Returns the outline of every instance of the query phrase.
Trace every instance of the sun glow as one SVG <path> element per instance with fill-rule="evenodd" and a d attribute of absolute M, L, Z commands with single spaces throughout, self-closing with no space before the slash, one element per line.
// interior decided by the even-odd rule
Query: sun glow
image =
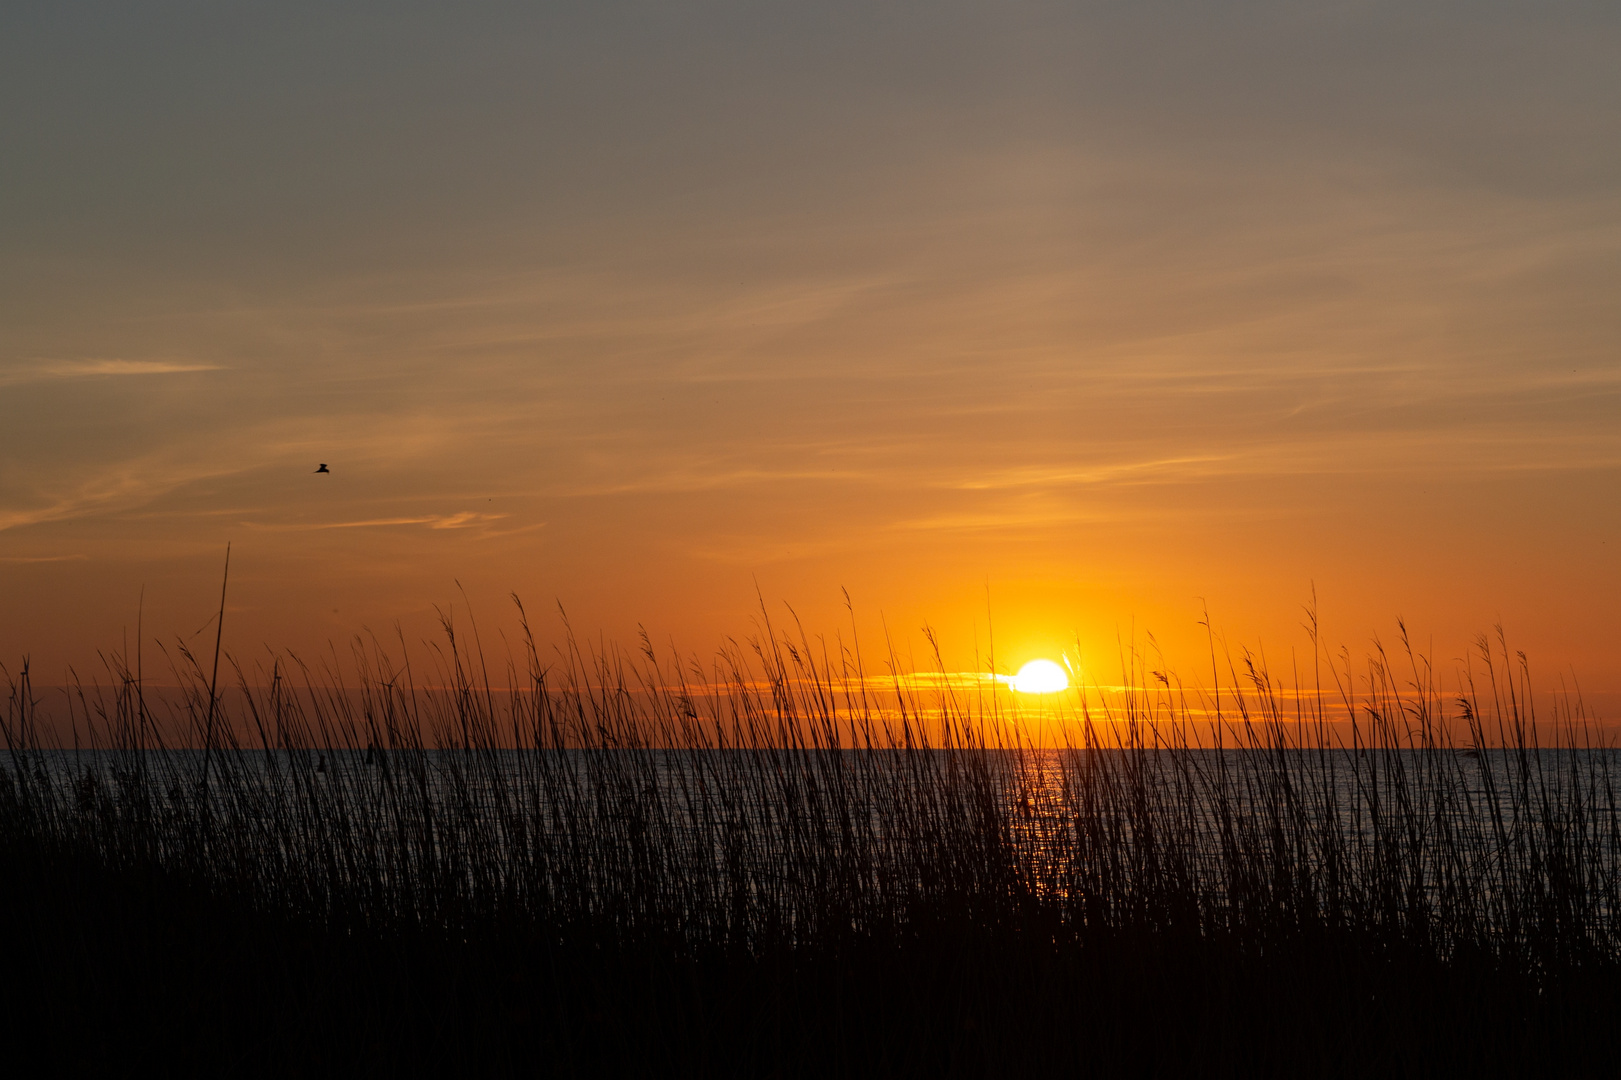
<path fill-rule="evenodd" d="M 1037 659 L 1026 663 L 1012 679 L 1013 690 L 1023 693 L 1040 694 L 1060 692 L 1068 688 L 1069 682 L 1064 669 L 1054 662 L 1044 659 Z"/>

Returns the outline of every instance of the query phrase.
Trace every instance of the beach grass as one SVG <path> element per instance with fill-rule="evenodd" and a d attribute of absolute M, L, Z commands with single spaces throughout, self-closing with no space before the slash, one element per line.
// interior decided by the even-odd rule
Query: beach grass
<path fill-rule="evenodd" d="M 771 626 L 702 667 L 653 650 L 588 652 L 573 641 L 544 658 L 531 639 L 497 667 L 449 621 L 425 668 L 405 650 L 358 640 L 348 666 L 277 654 L 258 667 L 210 664 L 177 647 L 162 710 L 133 657 L 109 656 L 105 677 L 66 694 L 75 750 L 47 737 L 27 665 L 7 676 L 6 763 L 0 771 L 0 925 L 15 928 L 3 1009 L 14 1035 L 64 1072 L 147 1063 L 208 1074 L 829 1076 L 1203 1075 L 1371 1076 L 1604 1072 L 1619 1061 L 1606 1025 L 1621 1001 L 1621 843 L 1611 757 L 1580 708 L 1536 717 L 1527 662 L 1485 638 L 1451 690 L 1406 642 L 1359 665 L 1323 654 L 1286 684 L 1245 653 L 1193 689 L 1128 648 L 1119 687 L 1031 707 L 997 686 L 886 665 L 870 674 L 856 646 Z"/>

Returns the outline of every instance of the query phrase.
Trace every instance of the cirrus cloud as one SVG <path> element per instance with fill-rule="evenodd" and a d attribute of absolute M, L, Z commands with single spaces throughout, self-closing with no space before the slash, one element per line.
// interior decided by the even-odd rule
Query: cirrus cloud
<path fill-rule="evenodd" d="M 25 362 L 7 370 L 0 371 L 0 386 L 51 380 L 93 377 L 155 375 L 223 370 L 221 365 L 189 361 L 153 360 L 128 360 L 116 358 L 92 358 L 94 359 L 61 360 L 49 359 Z"/>

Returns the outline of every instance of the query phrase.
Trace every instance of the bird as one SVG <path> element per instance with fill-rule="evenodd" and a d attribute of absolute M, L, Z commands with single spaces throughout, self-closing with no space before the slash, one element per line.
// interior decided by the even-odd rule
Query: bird
<path fill-rule="evenodd" d="M 318 474 L 330 474 L 330 471 L 326 463 L 320 463 L 318 468 L 314 472 Z"/>

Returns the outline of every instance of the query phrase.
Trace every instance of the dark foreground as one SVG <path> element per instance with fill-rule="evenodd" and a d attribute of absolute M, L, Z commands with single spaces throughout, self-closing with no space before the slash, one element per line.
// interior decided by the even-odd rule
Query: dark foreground
<path fill-rule="evenodd" d="M 539 941 L 518 926 L 491 926 L 484 941 L 342 936 L 269 917 L 162 872 L 113 871 L 67 852 L 12 845 L 0 864 L 0 916 L 8 929 L 0 1004 L 8 1057 L 32 1075 L 147 1072 L 233 1076 L 962 1076 L 1602 1076 L 1621 1065 L 1614 1019 L 1621 1004 L 1621 973 L 1611 966 L 1575 966 L 1543 984 L 1484 960 L 1442 963 L 1413 951 L 1327 935 L 1251 951 L 1231 942 L 1127 935 L 1078 943 L 927 919 L 904 939 L 862 941 L 753 959 L 716 954 L 676 962 L 654 943 L 612 949 Z"/>
<path fill-rule="evenodd" d="M 448 627 L 436 691 L 412 689 L 410 668 L 358 653 L 359 687 L 317 679 L 291 659 L 242 680 L 228 703 L 198 664 L 172 717 L 155 716 L 136 671 L 114 664 L 112 686 L 71 695 L 76 750 L 50 747 L 25 666 L 0 716 L 0 1035 L 12 1075 L 874 1077 L 1610 1077 L 1621 1073 L 1621 752 L 1601 744 L 1579 710 L 1559 716 L 1551 745 L 1533 719 L 1528 668 L 1486 645 L 1452 697 L 1415 654 L 1399 676 L 1381 651 L 1366 672 L 1323 670 L 1330 691 L 1285 691 L 1246 657 L 1248 677 L 1199 702 L 1148 670 L 1112 713 L 1077 702 L 1064 749 L 1033 747 L 1012 707 L 946 692 L 876 701 L 858 664 L 815 656 L 811 641 L 765 640 L 696 692 L 648 651 L 642 668 L 571 652 L 550 669 L 529 650 L 530 686 L 498 697 Z"/>

